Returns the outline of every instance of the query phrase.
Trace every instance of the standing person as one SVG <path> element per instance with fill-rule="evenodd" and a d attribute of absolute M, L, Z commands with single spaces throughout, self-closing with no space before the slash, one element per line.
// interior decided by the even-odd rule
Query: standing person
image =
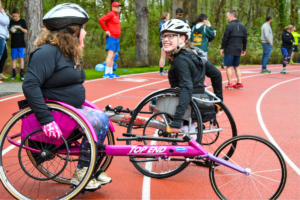
<path fill-rule="evenodd" d="M 196 17 L 196 21 L 194 22 L 198 23 L 194 26 L 193 27 L 191 33 L 191 43 L 192 41 L 194 45 L 204 51 L 205 54 L 207 58 L 207 56 L 209 41 L 215 37 L 214 29 L 212 28 L 207 16 L 208 15 L 206 15 L 202 13 Z"/>
<path fill-rule="evenodd" d="M 240 61 L 240 56 L 244 56 L 246 54 L 247 38 L 247 31 L 245 25 L 238 21 L 236 17 L 237 17 L 237 12 L 234 10 L 230 10 L 227 14 L 227 20 L 230 23 L 226 25 L 225 31 L 222 40 L 221 50 L 220 53 L 222 57 L 224 53 L 225 54 L 224 59 L 224 66 L 226 66 L 226 71 L 228 80 L 228 84 L 224 88 L 231 89 L 235 88 L 239 89 L 243 89 L 242 78 L 241 71 L 239 67 L 238 68 Z M 234 85 L 232 85 L 232 66 L 234 67 L 236 75 L 238 82 Z"/>
<path fill-rule="evenodd" d="M 290 26 L 285 27 L 284 31 L 282 33 L 282 40 L 281 49 L 283 57 L 283 67 L 280 73 L 287 74 L 288 72 L 286 70 L 286 65 L 289 63 L 292 51 L 292 46 L 293 46 L 295 41 L 293 35 L 291 33 L 294 28 L 294 26 L 292 25 L 288 25 Z"/>
<path fill-rule="evenodd" d="M 6 79 L 9 77 L 7 77 L 2 74 L 4 67 L 6 61 L 8 57 L 7 50 L 7 46 L 5 43 L 5 46 L 2 56 L 0 60 L 0 80 L 2 79 Z M 1 84 L 3 82 L 1 81 L 0 81 Z"/>
<path fill-rule="evenodd" d="M 183 17 L 183 12 L 182 8 L 177 8 L 176 11 L 176 19 L 178 19 L 188 24 L 188 20 L 187 20 L 181 17 Z"/>
<path fill-rule="evenodd" d="M 297 53 L 298 46 L 299 42 L 298 44 L 298 38 L 300 37 L 300 33 L 299 35 L 296 31 L 296 27 L 294 25 L 294 27 L 291 33 L 292 33 L 292 34 L 294 38 L 295 42 L 292 48 L 292 53 L 290 61 L 289 65 L 290 64 L 294 64 L 292 65 L 296 64 L 293 62 L 294 55 Z M 300 57 L 299 58 L 300 60 Z"/>
<path fill-rule="evenodd" d="M 2 8 L 2 4 L 0 0 L 0 58 L 1 60 L 4 50 L 5 52 L 6 45 L 6 41 L 9 37 L 9 33 L 7 27 L 9 24 L 9 18 L 5 12 L 6 11 Z M 5 79 L 8 77 L 5 77 L 2 73 L 3 69 L 3 65 L 2 68 L 0 65 L 0 83 L 2 83 L 1 79 Z"/>
<path fill-rule="evenodd" d="M 112 11 L 111 11 L 104 16 L 102 16 L 99 20 L 99 22 L 103 30 L 105 31 L 106 35 L 106 50 L 108 51 L 108 55 L 106 59 L 106 65 L 105 72 L 103 76 L 103 78 L 107 78 L 111 79 L 115 78 L 119 78 L 119 76 L 114 73 L 113 72 L 113 65 L 114 61 L 115 53 L 120 51 L 119 38 L 121 33 L 120 20 L 119 18 L 120 8 L 121 5 L 117 2 L 113 2 L 111 5 Z"/>
<path fill-rule="evenodd" d="M 159 75 L 166 76 L 167 76 L 167 73 L 164 72 L 163 68 L 165 64 L 166 52 L 165 52 L 163 47 L 162 44 L 162 39 L 160 39 L 161 56 L 160 59 L 159 64 L 160 70 Z M 163 12 L 161 18 L 162 20 L 159 26 L 159 33 L 161 36 L 160 30 L 161 32 L 161 28 L 164 23 L 170 19 L 169 13 L 165 12 Z"/>
<path fill-rule="evenodd" d="M 273 45 L 273 37 L 271 25 L 272 21 L 272 17 L 271 16 L 267 16 L 266 19 L 266 21 L 261 28 L 261 37 L 263 50 L 262 61 L 262 68 L 261 73 L 271 73 L 271 71 L 267 70 L 267 64 L 271 54 Z"/>
<path fill-rule="evenodd" d="M 24 36 L 24 34 L 27 34 L 27 27 L 26 22 L 24 19 L 20 19 L 20 14 L 18 9 L 14 8 L 13 10 L 12 8 L 12 20 L 10 20 L 9 28 L 12 35 L 11 40 L 11 49 L 12 67 L 13 69 L 11 79 L 15 80 L 16 76 L 16 62 L 18 57 L 19 57 L 20 63 L 20 78 L 23 82 L 24 78 L 24 63 L 25 51 L 24 51 L 26 46 Z"/>

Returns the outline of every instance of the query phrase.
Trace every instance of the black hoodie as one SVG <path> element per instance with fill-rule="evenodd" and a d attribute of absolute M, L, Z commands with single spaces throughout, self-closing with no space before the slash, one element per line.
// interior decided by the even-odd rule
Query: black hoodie
<path fill-rule="evenodd" d="M 281 47 L 288 49 L 292 49 L 292 45 L 294 41 L 295 42 L 294 38 L 292 34 L 285 30 L 282 33 L 282 43 Z"/>
<path fill-rule="evenodd" d="M 203 88 L 204 86 L 205 75 L 211 79 L 211 80 L 215 95 L 223 101 L 222 90 L 222 77 L 220 71 L 210 62 L 208 60 L 204 66 L 202 64 L 202 60 L 194 54 L 188 50 L 182 49 L 176 54 L 175 54 L 173 62 L 168 74 L 169 82 L 172 88 L 178 87 L 181 88 L 181 91 L 179 99 L 179 106 L 178 104 L 174 117 L 174 119 L 169 127 L 180 128 L 183 116 L 190 102 L 194 88 Z"/>

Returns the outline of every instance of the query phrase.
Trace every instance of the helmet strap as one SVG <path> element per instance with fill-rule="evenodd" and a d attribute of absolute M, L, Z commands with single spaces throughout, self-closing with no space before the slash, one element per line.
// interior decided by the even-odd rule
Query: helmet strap
<path fill-rule="evenodd" d="M 184 43 L 180 45 L 180 41 L 179 37 L 180 39 L 180 34 L 178 34 L 178 44 L 176 48 L 174 50 L 171 55 L 175 55 L 178 51 L 180 49 L 185 45 L 185 41 Z"/>

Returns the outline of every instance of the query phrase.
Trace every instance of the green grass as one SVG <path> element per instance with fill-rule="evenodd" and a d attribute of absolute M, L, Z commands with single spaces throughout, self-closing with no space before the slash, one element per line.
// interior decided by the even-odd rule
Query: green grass
<path fill-rule="evenodd" d="M 115 74 L 120 75 L 135 74 L 140 73 L 153 72 L 157 71 L 158 74 L 159 70 L 159 67 L 157 66 L 150 66 L 152 67 L 138 68 L 121 68 L 114 72 Z M 103 72 L 97 71 L 93 69 L 85 69 L 86 76 L 86 80 L 96 79 L 98 78 L 102 78 L 104 73 L 104 70 Z M 2 81 L 12 81 L 16 82 L 21 81 L 19 75 L 17 75 L 15 80 L 12 80 L 10 79 L 11 75 L 5 75 L 10 78 L 6 79 L 2 79 Z M 166 67 L 163 68 L 166 69 Z"/>

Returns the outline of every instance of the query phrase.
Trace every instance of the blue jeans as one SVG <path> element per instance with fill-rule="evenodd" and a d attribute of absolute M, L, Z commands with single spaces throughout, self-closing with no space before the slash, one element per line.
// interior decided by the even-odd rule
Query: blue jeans
<path fill-rule="evenodd" d="M 262 64 L 262 69 L 267 69 L 267 64 L 271 55 L 272 49 L 273 46 L 268 43 L 262 43 L 263 49 L 262 62 L 261 60 Z"/>
<path fill-rule="evenodd" d="M 4 38 L 0 38 L 0 59 L 1 59 L 5 48 L 6 42 Z"/>

